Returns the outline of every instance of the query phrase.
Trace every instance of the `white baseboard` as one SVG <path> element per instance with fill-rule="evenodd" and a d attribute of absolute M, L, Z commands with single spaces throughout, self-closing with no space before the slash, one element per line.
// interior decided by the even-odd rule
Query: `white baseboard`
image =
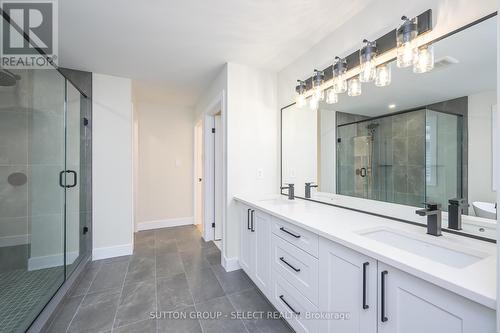
<path fill-rule="evenodd" d="M 182 218 L 176 218 L 159 220 L 139 222 L 136 227 L 136 231 L 139 231 L 155 229 L 170 227 L 188 225 L 194 224 L 194 217 L 184 217 Z"/>
<path fill-rule="evenodd" d="M 225 268 L 226 272 L 229 272 L 237 270 L 241 268 L 239 264 L 238 258 L 228 258 L 224 255 L 222 255 L 222 266 Z"/>
<path fill-rule="evenodd" d="M 30 237 L 31 236 L 27 234 L 25 235 L 17 235 L 0 237 L 0 247 L 5 247 L 30 244 L 29 243 Z"/>
<path fill-rule="evenodd" d="M 126 245 L 121 245 L 109 247 L 94 248 L 93 251 L 92 256 L 92 260 L 98 260 L 116 257 L 128 255 L 132 255 L 133 251 L 133 245 L 131 244 L 124 244 Z"/>
<path fill-rule="evenodd" d="M 64 254 L 57 254 L 55 255 L 42 256 L 36 257 L 32 257 L 28 259 L 28 271 L 32 271 L 54 267 L 63 266 L 64 264 Z M 72 263 L 78 258 L 79 252 L 75 251 L 73 252 L 67 252 L 67 259 L 68 265 Z"/>

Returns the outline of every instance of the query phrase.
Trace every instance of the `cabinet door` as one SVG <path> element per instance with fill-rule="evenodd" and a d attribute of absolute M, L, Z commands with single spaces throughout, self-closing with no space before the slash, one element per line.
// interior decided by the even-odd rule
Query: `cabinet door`
<path fill-rule="evenodd" d="M 319 320 L 320 332 L 364 333 L 377 332 L 377 261 L 325 239 L 320 239 L 319 248 L 319 312 L 329 316 L 327 320 Z"/>
<path fill-rule="evenodd" d="M 271 216 L 259 211 L 255 211 L 251 225 L 251 231 L 254 232 L 255 242 L 254 246 L 255 264 L 255 270 L 254 272 L 255 282 L 260 289 L 267 295 L 270 287 L 270 268 L 271 258 L 270 252 L 271 244 L 270 230 Z"/>
<path fill-rule="evenodd" d="M 250 276 L 252 275 L 253 263 L 252 243 L 254 238 L 251 229 L 251 221 L 252 209 L 246 206 L 241 205 L 240 214 L 240 250 L 239 263 L 241 268 Z"/>
<path fill-rule="evenodd" d="M 495 332 L 495 311 L 478 304 L 430 283 L 379 262 L 378 266 L 379 282 L 378 290 L 379 296 L 378 333 L 474 333 L 479 332 L 484 333 Z"/>

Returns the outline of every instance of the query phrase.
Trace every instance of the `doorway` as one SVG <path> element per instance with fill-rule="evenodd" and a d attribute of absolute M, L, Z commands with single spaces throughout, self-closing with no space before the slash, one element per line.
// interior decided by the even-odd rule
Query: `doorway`
<path fill-rule="evenodd" d="M 203 210 L 203 178 L 204 180 L 203 171 L 203 125 L 201 120 L 195 125 L 194 136 L 194 144 L 195 142 L 194 153 L 195 166 L 194 175 L 195 177 L 194 182 L 195 186 L 194 191 L 195 213 L 194 211 L 195 219 L 195 225 L 203 236 L 204 225 Z"/>

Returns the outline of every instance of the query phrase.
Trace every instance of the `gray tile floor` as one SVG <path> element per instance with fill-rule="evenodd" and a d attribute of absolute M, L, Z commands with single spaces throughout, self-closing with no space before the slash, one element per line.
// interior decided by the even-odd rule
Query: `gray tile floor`
<path fill-rule="evenodd" d="M 145 231 L 136 233 L 134 254 L 130 256 L 91 262 L 77 284 L 72 288 L 48 329 L 50 333 L 63 333 L 90 332 L 94 333 L 171 332 L 194 332 L 213 333 L 254 332 L 258 333 L 279 332 L 293 332 L 283 321 L 261 318 L 229 318 L 237 311 L 241 313 L 260 311 L 268 312 L 275 310 L 242 270 L 226 272 L 220 264 L 220 252 L 213 242 L 204 243 L 199 232 L 194 226 L 186 226 Z M 184 316 L 188 319 L 175 318 L 171 316 Z M 209 316 L 200 319 L 200 315 Z"/>

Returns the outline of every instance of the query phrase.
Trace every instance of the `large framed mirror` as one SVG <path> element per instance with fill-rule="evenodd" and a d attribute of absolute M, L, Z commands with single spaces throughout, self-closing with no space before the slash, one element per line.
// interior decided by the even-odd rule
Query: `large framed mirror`
<path fill-rule="evenodd" d="M 497 154 L 500 137 L 497 126 L 497 15 L 493 14 L 433 42 L 435 64 L 432 71 L 417 75 L 409 68 L 397 68 L 393 60 L 391 85 L 379 88 L 373 84 L 362 84 L 362 95 L 352 97 L 342 94 L 334 105 L 321 101 L 317 107 L 290 105 L 281 109 L 281 176 L 282 186 L 291 183 L 295 184 L 295 195 L 301 198 L 363 211 L 411 223 L 424 224 L 426 220 L 414 214 L 416 207 L 422 207 L 426 201 L 440 204 L 443 211 L 443 227 L 447 228 L 448 206 L 453 198 L 464 201 L 461 230 L 448 231 L 490 241 L 496 239 L 497 198 L 497 180 L 500 167 Z M 312 188 L 305 184 L 312 183 Z"/>

